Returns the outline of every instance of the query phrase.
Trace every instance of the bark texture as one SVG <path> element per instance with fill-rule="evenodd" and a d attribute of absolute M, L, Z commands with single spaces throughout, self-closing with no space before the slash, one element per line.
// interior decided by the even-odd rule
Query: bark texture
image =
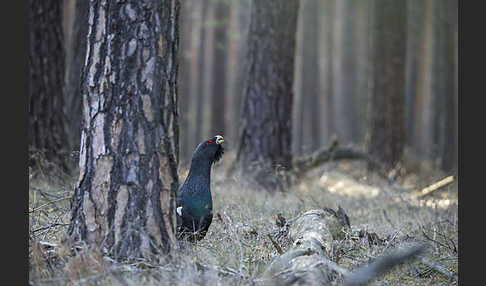
<path fill-rule="evenodd" d="M 392 167 L 401 159 L 404 145 L 404 96 L 405 68 L 404 64 L 405 58 L 406 20 L 406 2 L 402 0 L 398 1 L 384 0 L 375 0 L 374 4 L 373 51 L 373 58 L 374 62 L 372 78 L 371 132 L 369 151 L 371 155 L 384 163 L 387 168 Z"/>
<path fill-rule="evenodd" d="M 310 210 L 299 216 L 292 224 L 289 231 L 290 238 L 293 242 L 292 248 L 274 260 L 264 273 L 264 277 L 270 281 L 272 285 L 330 285 L 336 276 L 322 261 L 327 261 L 331 255 L 333 240 L 344 239 L 343 225 L 337 217 L 330 213 L 323 210 Z"/>
<path fill-rule="evenodd" d="M 29 124 L 28 128 L 29 146 L 44 153 L 48 160 L 63 164 L 65 160 L 63 152 L 69 150 L 64 121 L 63 105 L 64 65 L 64 55 L 62 21 L 62 1 L 56 0 L 41 1 L 37 0 L 29 0 L 29 7 Z"/>
<path fill-rule="evenodd" d="M 83 126 L 81 138 L 79 167 L 80 171 L 78 184 L 72 202 L 72 217 L 68 232 L 74 240 L 82 240 L 100 248 L 115 259 L 152 258 L 153 254 L 167 254 L 174 245 L 176 228 L 175 201 L 178 184 L 177 168 L 178 164 L 177 59 L 179 41 L 178 30 L 179 0 L 151 1 L 118 1 L 98 0 L 89 2 L 87 53 L 82 82 L 83 106 Z"/>
<path fill-rule="evenodd" d="M 251 9 L 251 21 L 249 29 L 248 46 L 248 69 L 241 115 L 239 145 L 237 156 L 237 162 L 242 172 L 261 186 L 269 190 L 283 190 L 282 179 L 274 175 L 276 169 L 290 169 L 292 157 L 291 152 L 291 119 L 293 96 L 292 91 L 294 68 L 295 39 L 299 1 L 290 0 L 288 1 L 253 1 Z"/>

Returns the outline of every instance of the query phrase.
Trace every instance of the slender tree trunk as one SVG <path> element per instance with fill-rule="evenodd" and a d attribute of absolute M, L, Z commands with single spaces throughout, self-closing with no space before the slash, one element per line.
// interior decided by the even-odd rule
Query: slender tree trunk
<path fill-rule="evenodd" d="M 414 148 L 417 154 L 424 158 L 430 159 L 432 156 L 432 136 L 428 136 L 432 130 L 432 118 L 431 114 L 433 109 L 431 97 L 432 83 L 431 71 L 432 65 L 434 41 L 434 34 L 432 22 L 434 7 L 434 1 L 425 1 L 422 16 L 422 29 L 419 52 L 417 78 L 417 89 L 415 98 L 414 113 L 415 122 L 414 127 L 414 136 L 415 141 Z"/>
<path fill-rule="evenodd" d="M 227 76 L 228 76 L 226 104 L 225 114 L 227 115 L 228 125 L 226 125 L 232 128 L 226 128 L 225 133 L 225 141 L 227 137 L 229 142 L 237 142 L 238 134 L 238 129 L 233 127 L 238 125 L 242 90 L 245 61 L 245 47 L 247 32 L 249 10 L 249 4 L 250 0 L 243 0 L 241 1 L 231 1 L 230 22 L 230 33 L 228 36 L 228 57 L 227 62 L 228 72 Z M 229 145 L 227 149 L 231 149 L 231 145 Z"/>
<path fill-rule="evenodd" d="M 437 138 L 438 148 L 440 153 L 441 163 L 440 167 L 446 171 L 452 171 L 456 166 L 457 132 L 454 120 L 457 112 L 457 106 L 455 106 L 455 98 L 457 94 L 454 88 L 454 47 L 455 43 L 454 34 L 454 28 L 457 10 L 457 0 L 440 1 L 436 13 L 437 20 L 436 29 L 436 34 L 439 38 L 434 56 L 436 84 L 435 96 L 441 99 L 441 104 L 435 107 L 438 112 L 436 127 L 439 131 Z"/>
<path fill-rule="evenodd" d="M 89 21 L 86 64 L 82 75 L 83 113 L 83 124 L 79 165 L 80 171 L 78 183 L 73 197 L 71 222 L 68 232 L 73 240 L 82 240 L 104 250 L 115 259 L 152 258 L 154 254 L 166 254 L 171 250 L 176 240 L 175 201 L 178 184 L 178 142 L 177 83 L 179 33 L 178 29 L 179 1 L 170 0 L 156 1 L 117 1 L 99 0 L 89 2 Z"/>
<path fill-rule="evenodd" d="M 205 71 L 204 73 L 206 54 L 206 42 L 207 30 L 208 8 L 209 4 L 210 4 L 208 0 L 201 0 L 201 19 L 200 44 L 198 52 L 198 69 L 197 90 L 196 111 L 196 120 L 194 123 L 196 127 L 195 130 L 195 135 L 194 142 L 193 146 L 197 146 L 198 142 L 200 142 L 204 136 L 202 132 L 203 130 L 203 115 L 204 107 L 203 109 L 205 94 Z"/>
<path fill-rule="evenodd" d="M 292 149 L 295 154 L 301 155 L 304 151 L 304 145 L 303 140 L 305 132 L 303 131 L 309 126 L 305 126 L 304 120 L 305 100 L 303 92 L 302 94 L 303 78 L 303 59 L 304 55 L 303 51 L 304 41 L 303 43 L 304 18 L 305 18 L 303 9 L 301 8 L 298 15 L 297 22 L 296 41 L 294 67 L 294 79 L 293 90 L 294 94 L 293 105 L 293 112 L 292 125 L 294 129 L 292 136 Z"/>
<path fill-rule="evenodd" d="M 336 133 L 335 120 L 334 102 L 335 98 L 334 85 L 334 77 L 333 68 L 335 59 L 334 58 L 334 46 L 333 42 L 334 34 L 334 21 L 335 17 L 334 8 L 335 5 L 334 0 L 324 0 L 323 7 L 324 5 L 325 25 L 327 26 L 326 31 L 325 37 L 326 47 L 325 49 L 326 53 L 326 76 L 325 82 L 326 84 L 325 91 L 326 103 L 325 116 L 328 133 L 328 139 L 334 134 Z"/>
<path fill-rule="evenodd" d="M 301 8 L 299 25 L 299 29 L 303 37 L 298 37 L 301 43 L 296 45 L 301 47 L 301 60 L 300 69 L 297 69 L 296 80 L 299 76 L 300 80 L 297 91 L 299 100 L 299 106 L 296 110 L 299 118 L 296 124 L 297 136 L 293 136 L 296 141 L 297 149 L 299 154 L 315 151 L 321 144 L 320 138 L 321 134 L 319 114 L 320 112 L 319 99 L 320 95 L 318 85 L 319 72 L 318 59 L 318 26 L 319 4 L 318 0 L 306 0 L 301 2 Z"/>
<path fill-rule="evenodd" d="M 216 21 L 214 29 L 214 37 L 212 74 L 213 78 L 212 83 L 213 84 L 211 96 L 212 103 L 211 106 L 211 124 L 210 137 L 219 134 L 225 134 L 226 129 L 225 124 L 228 116 L 225 111 L 227 73 L 226 68 L 228 48 L 227 47 L 227 38 L 229 18 L 229 7 L 225 0 L 215 0 L 214 19 Z"/>
<path fill-rule="evenodd" d="M 181 65 L 180 72 L 181 76 L 178 82 L 178 87 L 180 107 L 180 114 L 179 121 L 181 132 L 180 143 L 181 165 L 185 165 L 189 163 L 191 158 L 192 152 L 189 142 L 190 142 L 190 122 L 194 122 L 194 118 L 191 118 L 190 109 L 190 104 L 192 101 L 193 89 L 191 73 L 194 59 L 192 55 L 193 50 L 193 38 L 192 31 L 195 30 L 195 24 L 193 12 L 194 6 L 194 1 L 190 0 L 186 0 L 181 3 L 181 46 L 180 61 Z"/>
<path fill-rule="evenodd" d="M 48 160 L 59 164 L 66 169 L 66 155 L 64 151 L 70 151 L 69 143 L 66 139 L 66 129 L 63 110 L 64 101 L 63 96 L 64 74 L 64 56 L 62 22 L 62 2 L 58 0 L 29 0 L 29 7 L 29 113 L 29 124 L 28 128 L 29 146 L 34 149 L 43 152 Z"/>
<path fill-rule="evenodd" d="M 356 61 L 356 87 L 355 91 L 356 119 L 354 123 L 355 126 L 354 143 L 362 145 L 364 141 L 365 125 L 366 109 L 368 101 L 367 95 L 368 81 L 368 69 L 369 39 L 369 19 L 370 1 L 353 0 L 352 5 L 356 6 L 355 10 L 356 17 L 354 29 Z"/>
<path fill-rule="evenodd" d="M 351 0 L 340 0 L 335 2 L 335 26 L 333 44 L 334 44 L 333 65 L 334 81 L 333 85 L 335 97 L 334 104 L 334 110 L 338 115 L 335 121 L 335 130 L 340 141 L 345 144 L 355 142 L 358 138 L 358 114 L 356 90 L 357 84 L 357 62 L 354 32 L 355 18 L 355 8 Z"/>
<path fill-rule="evenodd" d="M 293 0 L 285 1 L 253 1 L 251 11 L 252 15 L 249 33 L 247 58 L 249 62 L 248 76 L 244 93 L 244 100 L 241 120 L 240 139 L 237 157 L 238 164 L 243 173 L 250 176 L 260 185 L 269 190 L 284 190 L 285 186 L 280 178 L 273 176 L 276 168 L 280 167 L 286 169 L 292 167 L 291 140 L 292 128 L 291 119 L 293 96 L 292 90 L 294 67 L 295 41 L 299 1 Z"/>
<path fill-rule="evenodd" d="M 69 130 L 69 139 L 74 150 L 79 150 L 81 135 L 82 107 L 81 82 L 81 75 L 86 56 L 86 40 L 88 28 L 88 8 L 89 1 L 83 0 L 75 0 L 76 4 L 74 10 L 74 17 L 71 32 L 71 40 L 69 43 L 69 49 L 67 49 L 67 62 L 65 86 L 65 94 L 66 102 L 65 111 L 68 116 Z"/>
<path fill-rule="evenodd" d="M 374 17 L 373 48 L 374 54 L 373 59 L 375 64 L 373 78 L 374 86 L 372 98 L 371 129 L 371 134 L 369 150 L 370 154 L 384 163 L 387 168 L 393 167 L 401 158 L 404 144 L 404 90 L 405 70 L 404 66 L 405 54 L 406 24 L 406 0 L 375 0 L 374 7 Z"/>
<path fill-rule="evenodd" d="M 418 48 L 421 32 L 421 11 L 423 10 L 424 0 L 409 0 L 407 3 L 407 26 L 406 73 L 405 96 L 405 136 L 407 145 L 413 145 L 414 141 L 413 136 L 414 136 L 413 129 L 415 118 L 414 106 L 417 90 L 417 85 L 418 75 L 417 71 L 418 57 Z"/>

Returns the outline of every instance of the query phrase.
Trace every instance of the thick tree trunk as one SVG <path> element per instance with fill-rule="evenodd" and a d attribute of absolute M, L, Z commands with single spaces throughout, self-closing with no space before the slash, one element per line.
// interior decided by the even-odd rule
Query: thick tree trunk
<path fill-rule="evenodd" d="M 76 4 L 74 10 L 74 18 L 71 31 L 71 40 L 69 43 L 69 47 L 66 51 L 67 55 L 67 63 L 65 85 L 65 94 L 66 102 L 65 111 L 68 117 L 69 131 L 69 139 L 73 150 L 79 150 L 81 136 L 82 106 L 81 83 L 81 75 L 86 56 L 86 40 L 88 28 L 88 8 L 89 1 L 83 0 L 75 0 Z"/>
<path fill-rule="evenodd" d="M 282 180 L 275 176 L 275 168 L 290 169 L 292 160 L 291 147 L 291 135 L 292 125 L 291 119 L 293 94 L 292 90 L 294 67 L 295 39 L 299 1 L 293 0 L 286 1 L 253 1 L 251 10 L 252 16 L 249 30 L 248 49 L 247 59 L 249 63 L 248 76 L 244 93 L 244 99 L 241 120 L 240 139 L 237 160 L 239 167 L 246 175 L 250 175 L 258 184 L 269 190 L 283 190 Z"/>
<path fill-rule="evenodd" d="M 406 28 L 406 2 L 402 0 L 398 1 L 386 0 L 375 0 L 374 7 L 374 14 L 373 49 L 374 53 L 373 82 L 371 125 L 371 134 L 369 150 L 371 155 L 384 163 L 387 168 L 393 167 L 401 158 L 404 145 L 404 82 L 405 78 L 404 71 Z"/>
<path fill-rule="evenodd" d="M 104 250 L 115 259 L 152 258 L 153 254 L 168 253 L 176 242 L 175 200 L 178 187 L 178 139 L 177 84 L 179 32 L 178 28 L 179 0 L 152 1 L 90 1 L 86 61 L 82 81 L 83 107 L 83 125 L 79 165 L 80 171 L 78 183 L 73 199 L 71 223 L 68 232 L 73 240 L 83 240 Z"/>
<path fill-rule="evenodd" d="M 70 151 L 66 135 L 63 107 L 64 103 L 63 95 L 64 75 L 64 56 L 62 22 L 62 2 L 58 0 L 29 0 L 29 74 L 30 78 L 29 85 L 29 124 L 28 128 L 29 146 L 34 149 L 43 152 L 48 160 L 58 163 L 65 168 L 66 156 L 62 151 Z"/>
<path fill-rule="evenodd" d="M 211 124 L 209 136 L 213 136 L 218 134 L 225 135 L 225 125 L 228 116 L 225 111 L 227 74 L 226 70 L 227 56 L 227 29 L 229 21 L 229 7 L 225 0 L 215 0 L 214 17 L 215 22 L 214 33 L 212 77 L 211 109 Z"/>

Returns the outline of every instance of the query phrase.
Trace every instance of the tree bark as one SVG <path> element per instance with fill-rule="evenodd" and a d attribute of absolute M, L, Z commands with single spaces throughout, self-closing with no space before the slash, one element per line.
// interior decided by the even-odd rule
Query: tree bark
<path fill-rule="evenodd" d="M 291 249 L 274 260 L 267 269 L 264 274 L 265 278 L 273 281 L 277 285 L 328 285 L 336 276 L 324 265 L 318 266 L 316 264 L 322 261 L 329 261 L 330 253 L 332 250 L 333 240 L 343 239 L 345 234 L 341 230 L 343 226 L 338 218 L 330 213 L 323 210 L 310 210 L 300 215 L 290 226 L 289 235 L 293 244 Z"/>
<path fill-rule="evenodd" d="M 64 74 L 64 54 L 62 24 L 62 2 L 58 0 L 48 0 L 44 1 L 30 0 L 29 5 L 29 122 L 28 130 L 29 146 L 34 149 L 43 152 L 47 160 L 57 163 L 66 169 L 66 154 L 62 151 L 70 151 L 69 143 L 66 139 L 66 130 L 63 109 L 64 101 L 63 96 Z"/>
<path fill-rule="evenodd" d="M 374 22 L 373 41 L 374 61 L 372 105 L 371 122 L 371 134 L 369 151 L 371 155 L 385 164 L 387 168 L 391 168 L 401 159 L 404 145 L 404 81 L 405 77 L 404 71 L 406 28 L 406 2 L 402 0 L 398 1 L 384 0 L 375 0 L 374 7 Z"/>
<path fill-rule="evenodd" d="M 285 189 L 282 178 L 275 176 L 275 168 L 291 169 L 292 165 L 291 142 L 291 132 L 292 128 L 291 119 L 293 96 L 292 90 L 294 67 L 295 39 L 299 1 L 290 0 L 286 1 L 254 1 L 252 5 L 248 44 L 248 56 L 249 66 L 244 96 L 237 161 L 241 171 L 252 178 L 259 185 L 269 190 L 281 190 Z"/>
<path fill-rule="evenodd" d="M 79 165 L 80 171 L 78 183 L 72 201 L 72 215 L 68 233 L 74 241 L 81 240 L 100 248 L 115 259 L 152 258 L 154 254 L 166 254 L 174 247 L 176 226 L 175 201 L 178 184 L 178 138 L 177 85 L 179 33 L 179 0 L 149 1 L 120 1 L 99 0 L 89 2 L 87 54 L 82 80 L 83 108 L 83 124 Z"/>

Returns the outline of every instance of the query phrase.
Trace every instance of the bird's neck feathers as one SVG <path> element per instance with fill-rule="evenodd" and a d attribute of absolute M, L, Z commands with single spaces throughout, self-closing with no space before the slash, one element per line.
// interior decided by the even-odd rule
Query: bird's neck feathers
<path fill-rule="evenodd" d="M 191 160 L 191 165 L 189 173 L 189 175 L 198 176 L 198 175 L 208 177 L 206 178 L 210 179 L 212 161 L 199 157 L 194 157 L 192 161 Z"/>

